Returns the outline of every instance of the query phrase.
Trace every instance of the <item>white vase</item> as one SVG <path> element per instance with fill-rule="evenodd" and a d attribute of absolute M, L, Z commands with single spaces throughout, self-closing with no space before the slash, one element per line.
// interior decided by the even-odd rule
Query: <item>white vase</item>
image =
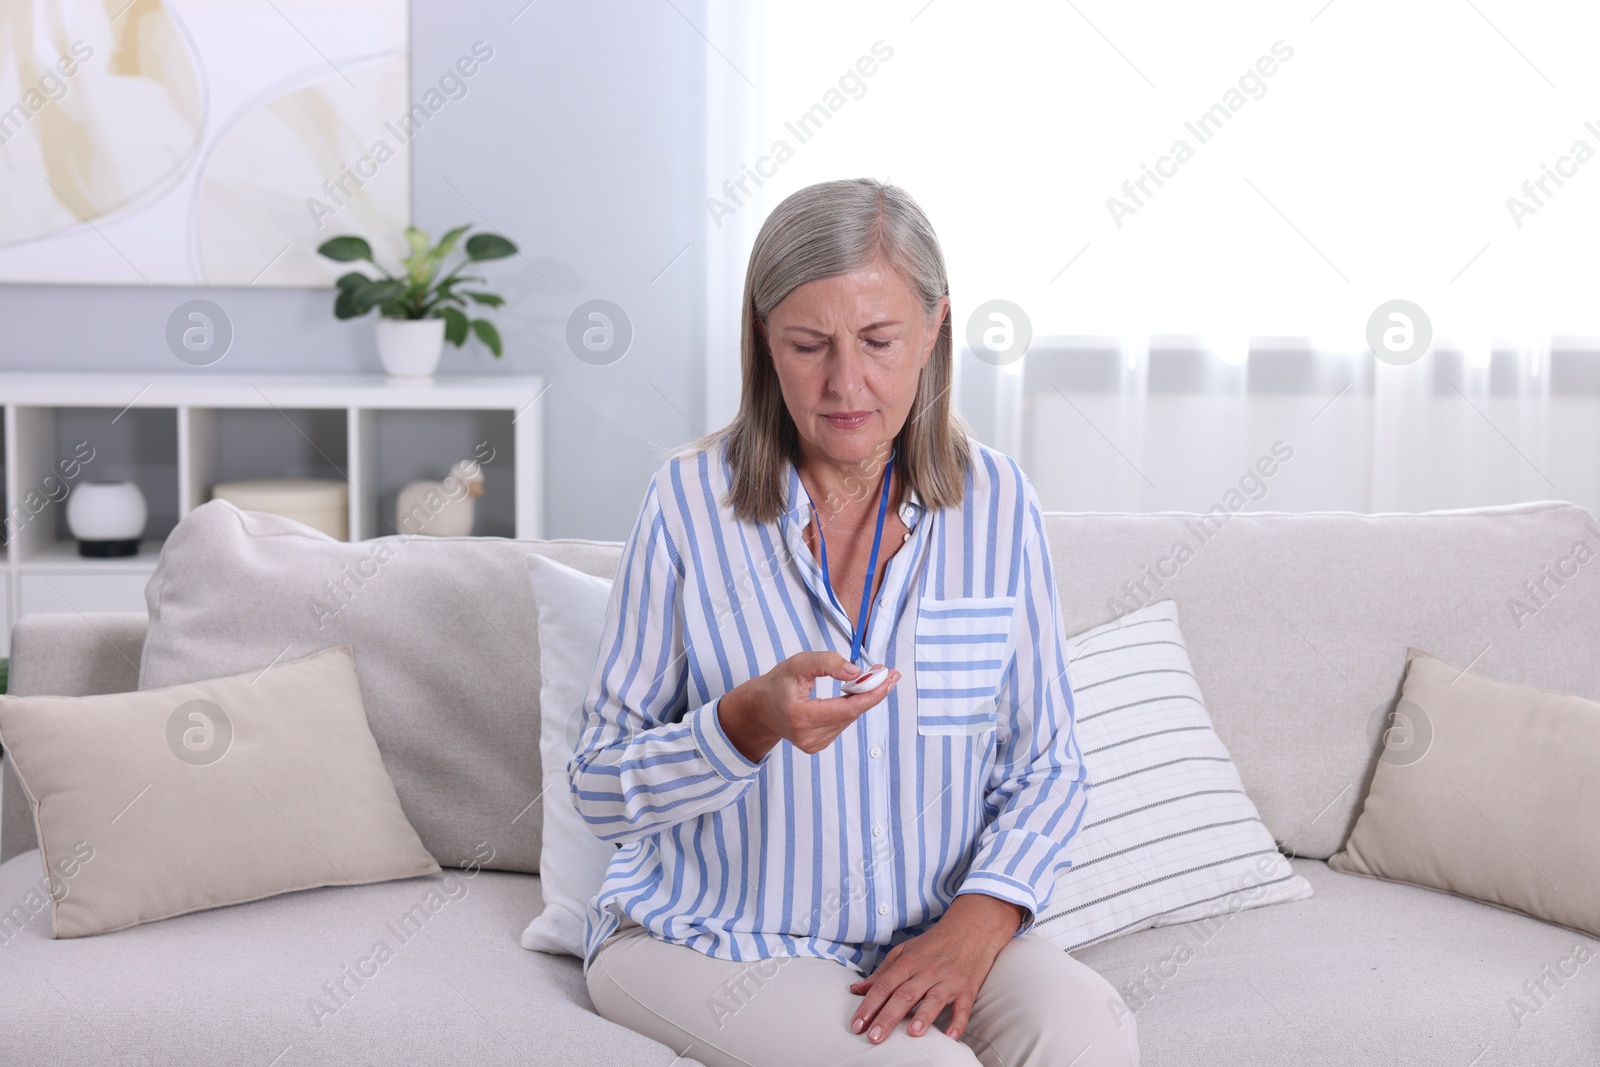
<path fill-rule="evenodd" d="M 69 495 L 66 512 L 67 524 L 72 536 L 78 540 L 80 555 L 92 557 L 118 557 L 136 554 L 147 520 L 147 504 L 138 485 L 130 481 L 89 481 L 78 485 Z"/>
<path fill-rule="evenodd" d="M 426 384 L 432 381 L 442 353 L 445 323 L 440 317 L 415 320 L 379 318 L 375 328 L 375 338 L 381 361 L 391 382 L 407 384 Z"/>

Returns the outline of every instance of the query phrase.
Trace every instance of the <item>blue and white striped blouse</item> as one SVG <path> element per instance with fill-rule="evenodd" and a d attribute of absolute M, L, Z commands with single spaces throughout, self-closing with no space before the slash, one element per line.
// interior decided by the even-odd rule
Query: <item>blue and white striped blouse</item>
<path fill-rule="evenodd" d="M 849 656 L 851 623 L 829 597 L 820 567 L 802 537 L 812 506 L 793 465 L 786 465 L 786 504 L 775 525 L 738 521 L 724 504 L 732 475 L 723 455 L 706 450 L 668 460 L 655 472 L 622 555 L 569 779 L 576 807 L 597 837 L 620 844 L 587 914 L 584 971 L 624 912 L 658 938 L 735 962 L 794 955 L 830 958 L 868 975 L 893 945 L 929 930 L 959 892 L 983 892 L 1027 908 L 1026 930 L 1048 903 L 1082 819 L 1089 787 L 1078 746 L 1054 574 L 1036 491 L 1013 460 L 975 440 L 961 507 L 929 511 L 911 491 L 899 511 L 910 532 L 889 560 L 863 645 L 863 657 L 901 670 L 898 685 L 820 752 L 809 756 L 783 740 L 755 763 L 734 747 L 717 720 L 719 696 L 801 650 L 833 649 Z M 837 679 L 821 678 L 815 695 L 840 696 Z"/>

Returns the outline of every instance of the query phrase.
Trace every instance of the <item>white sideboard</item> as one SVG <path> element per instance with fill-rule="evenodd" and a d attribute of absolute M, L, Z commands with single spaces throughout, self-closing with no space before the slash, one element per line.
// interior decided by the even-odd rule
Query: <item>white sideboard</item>
<path fill-rule="evenodd" d="M 242 375 L 200 372 L 172 374 L 0 373 L 3 464 L 4 567 L 0 567 L 0 657 L 8 654 L 11 623 L 25 613 L 45 611 L 144 611 L 144 587 L 159 557 L 162 539 L 180 517 L 210 499 L 211 486 L 223 480 L 274 477 L 332 477 L 349 484 L 349 536 L 356 541 L 393 532 L 393 500 L 401 484 L 415 479 L 442 479 L 456 460 L 477 458 L 486 478 L 474 533 L 532 538 L 543 536 L 542 377 L 523 375 L 442 376 L 428 385 L 395 384 L 380 375 Z M 150 506 L 150 525 L 138 555 L 120 558 L 81 558 L 66 526 L 66 501 L 76 483 L 127 478 L 139 484 Z"/>

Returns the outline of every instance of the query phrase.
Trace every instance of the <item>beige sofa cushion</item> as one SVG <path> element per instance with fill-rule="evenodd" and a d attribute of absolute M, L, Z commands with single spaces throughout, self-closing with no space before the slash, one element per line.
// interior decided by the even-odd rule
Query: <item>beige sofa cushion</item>
<path fill-rule="evenodd" d="M 212 501 L 188 514 L 170 534 L 146 593 L 150 622 L 141 658 L 142 687 L 163 686 L 241 671 L 332 644 L 352 645 L 371 728 L 406 814 L 432 855 L 444 866 L 466 866 L 490 847 L 495 869 L 537 872 L 543 814 L 539 736 L 536 614 L 526 575 L 529 552 L 545 553 L 583 572 L 613 578 L 622 548 L 617 543 L 391 536 L 355 543 L 339 542 L 289 520 Z"/>
<path fill-rule="evenodd" d="M 1600 823 L 1594 819 L 1600 808 L 1600 704 L 1565 694 L 1495 681 L 1412 648 L 1396 720 L 1404 741 L 1381 760 L 1347 847 L 1328 861 L 1334 870 L 1404 882 L 1473 898 L 1600 937 Z"/>
<path fill-rule="evenodd" d="M 266 1063 L 292 1045 L 276 1067 L 305 1063 L 415 1064 L 464 1062 L 483 1067 L 691 1067 L 699 1049 L 669 1048 L 595 1014 L 577 959 L 524 951 L 510 933 L 541 906 L 541 877 L 485 871 L 284 895 L 237 908 L 196 913 L 118 935 L 63 943 L 49 940 L 47 910 L 0 925 L 0 986 L 6 993 L 3 1057 L 15 1063 L 100 1062 L 186 1067 Z M 1429 890 L 1331 872 L 1322 861 L 1295 860 L 1294 869 L 1313 884 L 1316 895 L 1291 907 L 1241 910 L 1218 918 L 1114 938 L 1073 953 L 1110 981 L 1136 1016 L 1143 1063 L 1168 1067 L 1282 1067 L 1286 1064 L 1437 1065 L 1594 1067 L 1595 1020 L 1600 1017 L 1600 964 L 1592 939 L 1520 915 Z M 39 891 L 39 859 L 30 853 L 0 866 L 0 901 L 22 903 Z M 393 951 L 388 961 L 366 965 L 379 941 Z M 431 893 L 444 903 L 425 911 Z"/>
<path fill-rule="evenodd" d="M 1544 568 L 1560 568 L 1579 541 L 1600 550 L 1600 524 L 1580 507 L 1559 501 L 1421 514 L 1240 513 L 1206 519 L 1187 513 L 1046 515 L 1066 633 L 1080 632 L 1161 597 L 1174 598 L 1184 616 L 1191 660 L 1218 731 L 1273 836 L 1294 854 L 1326 858 L 1343 847 L 1377 761 L 1379 732 L 1397 697 L 1408 645 L 1435 650 L 1496 677 L 1600 700 L 1600 658 L 1571 652 L 1600 646 L 1600 562 L 1591 561 L 1557 587 Z M 420 764 L 397 719 L 401 705 L 426 707 L 427 701 L 377 692 L 384 680 L 362 675 L 373 727 L 402 799 L 426 843 L 454 827 L 495 825 L 504 837 L 504 816 L 477 809 L 466 822 L 415 795 L 414 782 L 441 776 Z M 292 562 L 297 553 L 253 543 L 254 563 L 226 567 L 256 589 L 273 588 L 253 620 L 273 637 L 300 632 L 308 592 Z M 491 544 L 462 551 L 493 562 L 490 585 L 515 596 L 518 557 L 535 550 L 598 577 L 613 577 L 622 546 L 615 542 L 553 541 Z M 375 601 L 397 610 L 411 598 L 368 585 L 328 627 L 360 649 L 355 619 L 375 616 Z M 484 611 L 518 648 L 537 640 L 531 620 L 491 600 Z M 539 805 L 512 826 L 518 863 L 537 864 Z M 524 751 L 473 749 L 495 766 L 537 764 L 537 728 L 519 735 Z M 370 551 L 362 546 L 325 541 L 313 546 L 318 576 Z M 236 604 L 225 611 L 194 602 L 202 579 L 184 581 L 190 601 L 179 614 L 218 620 L 245 613 Z M 454 610 L 449 619 L 475 633 L 496 633 L 476 612 Z M 227 639 L 254 655 L 251 627 L 233 618 Z M 162 652 L 199 667 L 212 651 L 178 648 Z M 501 667 L 526 674 L 523 658 L 508 653 Z M 481 650 L 457 647 L 451 657 L 483 661 Z M 1524 587 L 1537 579 L 1548 592 L 1533 600 Z M 459 602 L 457 594 L 435 577 L 428 582 Z M 209 538 L 237 539 L 213 523 Z M 420 640 L 410 658 L 434 656 Z M 474 796 L 459 803 L 491 807 Z M 270 657 L 293 639 L 282 636 Z"/>
<path fill-rule="evenodd" d="M 1496 678 L 1600 700 L 1600 588 L 1600 524 L 1582 508 L 1564 502 L 1535 503 L 1419 514 L 1237 513 L 1204 521 L 1189 514 L 1053 514 L 1045 517 L 1067 634 L 1079 632 L 1148 602 L 1170 597 L 1179 604 L 1190 657 L 1216 727 L 1268 829 L 1294 854 L 1325 859 L 1341 848 L 1353 826 L 1377 758 L 1381 727 L 1398 695 L 1408 647 L 1425 648 Z M 1276 485 L 1269 501 L 1289 508 L 1291 484 Z M 1314 463 L 1316 453 L 1308 441 L 1293 463 Z M 1589 561 L 1575 566 L 1574 545 L 1588 545 Z M 1536 581 L 1546 590 L 1535 600 L 1525 586 Z"/>
<path fill-rule="evenodd" d="M 9 751 L 36 820 L 55 937 L 78 937 L 306 888 L 367 883 L 438 873 L 439 869 L 405 818 L 368 727 L 349 648 L 337 647 L 233 676 L 167 688 L 84 697 L 0 697 L 0 741 Z"/>
<path fill-rule="evenodd" d="M 33 613 L 20 619 L 12 630 L 11 665 L 8 692 L 17 696 L 50 695 L 77 696 L 137 690 L 138 664 L 147 621 L 143 613 Z M 4 779 L 0 802 L 0 862 L 38 846 L 31 811 L 7 755 L 0 757 L 0 776 Z"/>

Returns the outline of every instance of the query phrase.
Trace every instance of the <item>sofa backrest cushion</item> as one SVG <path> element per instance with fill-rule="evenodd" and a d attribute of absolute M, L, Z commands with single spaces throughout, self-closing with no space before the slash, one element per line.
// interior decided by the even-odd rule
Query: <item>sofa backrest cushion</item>
<path fill-rule="evenodd" d="M 391 536 L 353 543 L 337 541 L 295 522 L 214 500 L 190 512 L 171 533 L 145 593 L 150 620 L 140 663 L 141 690 L 240 673 L 337 644 L 351 645 L 370 726 L 407 817 L 439 864 L 454 867 L 478 860 L 494 869 L 537 872 L 543 818 L 539 736 L 539 645 L 526 559 L 530 552 L 544 553 L 586 573 L 614 577 L 620 557 L 620 543 Z M 494 857 L 482 862 L 485 844 Z"/>
<path fill-rule="evenodd" d="M 1194 667 L 1214 723 L 1266 825 L 1295 854 L 1324 860 L 1344 845 L 1375 767 L 1381 734 L 1398 695 L 1408 646 L 1425 649 L 1489 677 L 1600 698 L 1600 523 L 1575 504 L 1543 502 L 1417 514 L 1235 513 L 1230 515 L 1051 513 L 1045 519 L 1068 636 L 1165 596 L 1178 601 Z M 524 557 L 533 550 L 597 577 L 614 577 L 622 546 L 617 542 L 392 537 L 352 544 L 312 536 L 295 524 L 213 501 L 187 516 L 171 536 L 147 592 L 152 621 L 142 664 L 145 687 L 227 674 L 339 642 L 353 645 L 372 727 L 407 814 L 442 865 L 466 861 L 487 840 L 503 870 L 537 870 L 543 812 L 538 745 L 538 644 Z"/>
<path fill-rule="evenodd" d="M 147 619 L 142 613 L 32 613 L 20 619 L 13 629 L 8 694 L 18 696 L 83 696 L 130 691 L 138 688 L 138 667 Z M 37 836 L 29 803 L 6 753 L 0 762 L 0 864 L 19 853 L 37 847 Z"/>
<path fill-rule="evenodd" d="M 1215 725 L 1268 829 L 1298 855 L 1324 860 L 1339 849 L 1353 827 L 1375 766 L 1386 720 L 1398 697 L 1409 646 L 1428 651 L 1492 678 L 1600 699 L 1600 523 L 1575 504 L 1541 502 L 1479 509 L 1412 514 L 1236 513 L 1207 521 L 1191 514 L 1049 514 L 1046 523 L 1068 636 L 1155 600 L 1171 596 L 1179 607 L 1196 676 Z"/>

